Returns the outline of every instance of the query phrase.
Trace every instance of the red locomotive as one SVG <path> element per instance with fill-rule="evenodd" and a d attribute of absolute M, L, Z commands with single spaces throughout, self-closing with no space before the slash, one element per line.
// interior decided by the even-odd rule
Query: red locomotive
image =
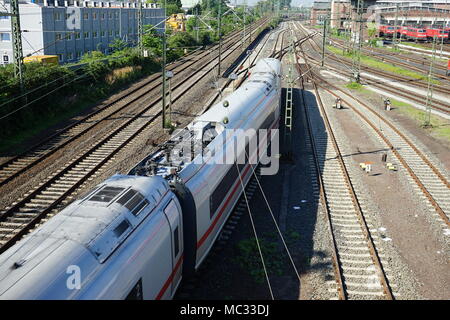
<path fill-rule="evenodd" d="M 408 27 L 406 31 L 406 38 L 411 40 L 418 41 L 426 41 L 427 39 L 427 34 L 426 29 L 422 28 Z"/>
<path fill-rule="evenodd" d="M 450 41 L 449 40 L 450 27 L 435 26 L 425 27 L 401 26 L 396 27 L 391 25 L 380 25 L 378 30 L 380 37 L 391 38 L 396 34 L 397 38 L 401 37 L 401 38 L 406 40 L 421 41 L 432 41 L 435 36 L 438 39 L 442 39 L 446 42 Z"/>
<path fill-rule="evenodd" d="M 426 29 L 426 33 L 428 40 L 433 40 L 434 36 L 435 37 L 438 39 L 444 39 L 444 41 L 448 39 L 449 37 L 449 30 L 446 30 L 441 28 L 435 27 L 436 28 L 431 27 L 433 28 L 428 28 Z"/>

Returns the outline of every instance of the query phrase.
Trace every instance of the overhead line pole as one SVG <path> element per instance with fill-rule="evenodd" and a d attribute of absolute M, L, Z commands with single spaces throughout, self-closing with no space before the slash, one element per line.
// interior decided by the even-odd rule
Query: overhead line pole
<path fill-rule="evenodd" d="M 364 0 L 357 0 L 357 6 L 356 11 L 357 17 L 356 22 L 359 23 L 359 30 L 358 39 L 354 35 L 353 52 L 352 51 L 353 57 L 352 66 L 353 72 L 353 80 L 358 83 L 360 82 L 360 74 L 361 54 L 362 38 L 363 26 L 362 22 L 363 12 L 363 6 Z M 355 23 L 355 30 L 357 25 Z"/>
<path fill-rule="evenodd" d="M 139 53 L 142 57 L 144 55 L 143 36 L 144 32 L 143 31 L 143 11 L 142 0 L 139 0 L 138 9 L 138 38 L 139 36 L 138 43 L 138 47 Z M 120 20 L 121 22 L 121 18 L 120 16 Z"/>
<path fill-rule="evenodd" d="M 162 51 L 162 75 L 163 79 L 162 84 L 162 127 L 164 128 L 168 127 L 166 125 L 166 0 L 164 0 L 164 15 L 163 20 L 164 18 L 162 44 L 163 46 Z"/>
<path fill-rule="evenodd" d="M 397 3 L 396 6 L 395 24 L 394 30 L 393 41 L 394 48 L 397 48 L 397 36 L 398 20 L 398 15 L 399 7 L 399 3 Z"/>
<path fill-rule="evenodd" d="M 323 68 L 324 64 L 325 51 L 326 41 L 327 23 L 328 19 L 328 15 L 327 15 L 324 20 L 323 29 L 323 37 L 322 50 L 322 54 L 321 65 Z"/>
<path fill-rule="evenodd" d="M 219 52 L 218 71 L 218 78 L 220 78 L 221 72 L 221 55 L 222 51 L 221 40 L 221 4 L 222 0 L 219 0 L 218 15 L 218 28 L 219 46 Z"/>
<path fill-rule="evenodd" d="M 436 38 L 437 40 L 436 33 L 433 37 L 432 54 L 432 59 L 431 59 L 427 82 L 428 82 L 427 93 L 426 104 L 426 108 L 427 116 L 424 125 L 424 127 L 430 127 L 431 125 L 431 106 L 430 104 L 432 99 L 433 93 L 433 87 L 432 76 L 433 66 L 436 55 Z"/>
<path fill-rule="evenodd" d="M 23 78 L 23 52 L 22 43 L 20 22 L 19 7 L 19 0 L 11 0 L 10 5 L 11 13 L 1 12 L 0 15 L 3 16 L 11 16 L 11 25 L 13 45 L 14 76 L 19 79 L 21 91 L 23 91 L 24 87 Z"/>

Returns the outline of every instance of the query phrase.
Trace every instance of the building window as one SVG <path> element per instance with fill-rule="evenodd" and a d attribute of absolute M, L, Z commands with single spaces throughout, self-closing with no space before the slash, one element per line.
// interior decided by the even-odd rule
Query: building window
<path fill-rule="evenodd" d="M 92 17 L 95 21 L 97 18 L 97 13 L 95 12 L 92 13 Z"/>
<path fill-rule="evenodd" d="M 8 64 L 9 62 L 9 56 L 8 55 L 4 55 L 3 58 L 3 62 L 4 64 Z"/>
<path fill-rule="evenodd" d="M 59 12 L 54 12 L 54 20 L 57 21 L 61 20 L 61 13 Z"/>
<path fill-rule="evenodd" d="M 57 54 L 59 61 L 63 61 L 63 54 Z"/>
<path fill-rule="evenodd" d="M 10 33 L 0 33 L 0 41 L 4 42 L 8 42 L 11 41 L 11 37 Z"/>
<path fill-rule="evenodd" d="M 58 41 L 62 40 L 62 34 L 60 33 L 56 33 L 55 38 L 56 41 Z"/>
<path fill-rule="evenodd" d="M 105 13 L 101 13 L 101 20 L 104 20 L 105 18 Z"/>
<path fill-rule="evenodd" d="M 82 51 L 78 51 L 76 54 L 77 59 L 81 58 L 82 56 Z"/>
<path fill-rule="evenodd" d="M 101 31 L 100 33 L 101 37 L 105 37 L 106 36 L 106 32 L 105 31 Z"/>
<path fill-rule="evenodd" d="M 95 31 L 92 33 L 93 37 L 93 38 L 97 38 L 97 32 Z"/>
<path fill-rule="evenodd" d="M 116 31 L 115 34 L 117 36 L 119 36 L 119 31 Z"/>
<path fill-rule="evenodd" d="M 67 54 L 67 60 L 72 60 L 73 58 L 73 54 L 74 53 L 70 52 L 68 53 Z"/>
<path fill-rule="evenodd" d="M 113 35 L 113 31 L 111 30 L 110 29 L 108 33 L 110 37 L 111 36 Z"/>
<path fill-rule="evenodd" d="M 83 19 L 86 20 L 90 19 L 89 18 L 89 14 L 88 13 L 84 13 L 83 15 Z"/>
<path fill-rule="evenodd" d="M 119 17 L 119 12 L 115 12 L 115 18 L 118 19 Z"/>
<path fill-rule="evenodd" d="M 69 33 L 66 33 L 65 39 L 67 40 L 71 40 L 72 38 L 72 33 L 68 32 Z"/>
<path fill-rule="evenodd" d="M 9 20 L 9 16 L 0 16 L 0 20 Z"/>
<path fill-rule="evenodd" d="M 89 32 L 84 32 L 84 37 L 85 39 L 89 38 Z"/>
<path fill-rule="evenodd" d="M 113 15 L 111 11 L 109 14 L 109 19 L 113 19 Z"/>
<path fill-rule="evenodd" d="M 81 37 L 80 32 L 75 32 L 75 39 L 80 39 Z"/>

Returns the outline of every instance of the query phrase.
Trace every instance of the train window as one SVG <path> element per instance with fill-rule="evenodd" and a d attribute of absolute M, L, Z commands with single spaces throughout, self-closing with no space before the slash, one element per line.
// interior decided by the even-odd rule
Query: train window
<path fill-rule="evenodd" d="M 137 193 L 132 199 L 125 204 L 125 207 L 131 211 L 133 211 L 134 208 L 144 200 L 144 197 L 139 193 Z"/>
<path fill-rule="evenodd" d="M 146 200 L 145 200 L 143 201 L 137 206 L 132 210 L 132 214 L 136 216 L 150 203 Z"/>
<path fill-rule="evenodd" d="M 238 172 L 234 163 L 229 169 L 221 181 L 216 188 L 212 193 L 210 197 L 210 219 L 214 216 L 217 210 L 224 199 L 227 193 L 231 188 L 234 183 L 238 178 Z"/>
<path fill-rule="evenodd" d="M 142 279 L 139 279 L 139 280 L 130 292 L 125 299 L 126 300 L 143 300 L 142 285 Z"/>
<path fill-rule="evenodd" d="M 269 129 L 269 127 L 275 120 L 275 114 L 273 111 L 265 120 L 261 126 L 260 129 Z"/>
<path fill-rule="evenodd" d="M 179 227 L 177 226 L 174 231 L 174 256 L 177 257 L 179 252 Z"/>
<path fill-rule="evenodd" d="M 129 192 L 128 190 L 122 197 L 121 196 L 117 202 L 118 203 L 122 205 L 124 205 L 138 192 L 130 188 Z"/>
<path fill-rule="evenodd" d="M 126 188 L 116 187 L 107 186 L 102 189 L 93 195 L 89 200 L 90 201 L 105 202 L 109 202 L 113 199 L 120 193 Z"/>
<path fill-rule="evenodd" d="M 114 229 L 114 233 L 117 238 L 118 238 L 130 227 L 130 223 L 126 220 L 124 220 Z"/>

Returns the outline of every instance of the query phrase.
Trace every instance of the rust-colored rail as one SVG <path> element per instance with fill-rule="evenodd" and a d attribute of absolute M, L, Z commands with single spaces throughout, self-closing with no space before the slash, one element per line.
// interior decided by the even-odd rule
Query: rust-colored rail
<path fill-rule="evenodd" d="M 372 260 L 378 271 L 378 275 L 385 295 L 387 299 L 392 300 L 394 299 L 391 288 L 383 267 L 378 253 L 376 249 L 368 226 L 360 205 L 358 198 L 356 194 L 347 169 L 345 164 L 336 139 L 320 96 L 313 73 L 308 73 L 308 75 L 311 79 L 314 87 L 321 112 L 330 138 L 333 144 L 341 169 L 344 174 L 346 184 L 351 195 L 354 206 L 356 212 L 371 255 Z M 342 274 L 339 273 L 339 277 L 337 279 L 338 284 L 342 286 L 342 290 L 346 289 L 342 284 Z M 328 220 L 331 230 L 333 230 L 330 214 L 328 210 Z M 339 255 L 335 247 L 334 256 L 338 259 Z M 308 64 L 307 58 L 303 53 L 303 57 L 307 66 Z M 302 70 L 297 63 L 299 74 L 302 74 Z M 340 267 L 334 269 L 340 271 Z M 344 295 L 340 293 L 340 297 L 346 296 Z"/>

